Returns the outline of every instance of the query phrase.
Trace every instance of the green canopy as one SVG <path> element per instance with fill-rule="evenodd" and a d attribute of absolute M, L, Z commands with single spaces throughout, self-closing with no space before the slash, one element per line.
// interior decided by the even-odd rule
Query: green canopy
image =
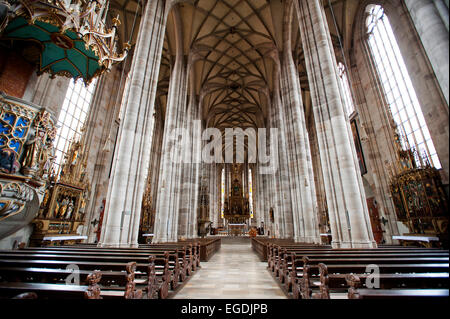
<path fill-rule="evenodd" d="M 62 33 L 58 27 L 52 24 L 37 20 L 30 24 L 24 17 L 17 17 L 9 23 L 2 36 L 3 40 L 13 40 L 32 41 L 40 44 L 42 49 L 39 64 L 39 72 L 47 71 L 54 75 L 64 75 L 76 79 L 80 77 L 84 79 L 85 83 L 89 83 L 95 76 L 102 72 L 104 68 L 98 63 L 99 58 L 91 48 L 86 48 L 86 44 L 82 38 L 76 33 L 69 29 Z"/>

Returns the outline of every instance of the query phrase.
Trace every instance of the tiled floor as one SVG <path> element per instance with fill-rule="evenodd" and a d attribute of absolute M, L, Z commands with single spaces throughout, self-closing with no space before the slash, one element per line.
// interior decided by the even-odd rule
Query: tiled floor
<path fill-rule="evenodd" d="M 261 262 L 252 249 L 250 239 L 246 238 L 223 238 L 221 248 L 208 262 L 201 262 L 201 268 L 176 295 L 173 299 L 286 299 L 285 295 L 266 268 L 267 262 Z"/>

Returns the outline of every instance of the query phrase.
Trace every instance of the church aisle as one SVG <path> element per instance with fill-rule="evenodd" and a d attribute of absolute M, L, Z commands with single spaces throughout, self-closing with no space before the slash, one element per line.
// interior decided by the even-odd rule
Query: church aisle
<path fill-rule="evenodd" d="M 173 299 L 286 299 L 285 295 L 278 285 L 266 269 L 267 263 L 260 261 L 256 254 L 252 251 L 250 239 L 246 238 L 223 238 L 221 249 L 207 262 L 201 262 L 201 268 L 176 295 Z"/>

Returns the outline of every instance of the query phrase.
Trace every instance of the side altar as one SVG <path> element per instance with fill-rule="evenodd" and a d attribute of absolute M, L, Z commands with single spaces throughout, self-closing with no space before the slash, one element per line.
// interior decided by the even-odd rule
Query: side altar
<path fill-rule="evenodd" d="M 86 204 L 90 190 L 90 186 L 86 179 L 85 173 L 87 157 L 82 153 L 83 147 L 82 142 L 73 140 L 65 157 L 64 162 L 58 175 L 52 174 L 50 177 L 50 183 L 49 187 L 46 191 L 37 216 L 33 221 L 34 226 L 34 230 L 30 240 L 30 246 L 40 246 L 44 244 L 49 244 L 54 245 L 59 242 L 58 235 L 65 244 L 72 244 L 83 239 L 80 235 L 85 222 L 85 212 Z"/>
<path fill-rule="evenodd" d="M 408 242 L 428 247 L 431 247 L 435 243 L 438 245 L 446 247 L 448 242 L 448 199 L 444 189 L 439 171 L 431 165 L 431 161 L 425 154 L 421 155 L 414 149 L 409 146 L 402 148 L 402 139 L 396 131 L 394 135 L 396 142 L 398 157 L 396 166 L 390 168 L 391 177 L 390 188 L 391 196 L 394 204 L 397 220 L 405 224 L 410 232 L 394 238 L 401 241 L 404 245 Z"/>

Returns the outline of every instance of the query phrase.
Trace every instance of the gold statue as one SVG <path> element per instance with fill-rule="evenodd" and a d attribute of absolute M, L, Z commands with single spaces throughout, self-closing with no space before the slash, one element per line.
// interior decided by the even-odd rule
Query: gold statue
<path fill-rule="evenodd" d="M 38 165 L 40 148 L 38 144 L 39 140 L 34 134 L 27 143 L 26 141 L 25 148 L 25 153 L 24 158 L 21 164 L 23 168 L 29 168 L 33 169 Z"/>
<path fill-rule="evenodd" d="M 44 207 L 46 206 L 50 195 L 50 192 L 48 188 L 47 188 L 45 192 L 41 206 Z"/>
<path fill-rule="evenodd" d="M 65 197 L 60 206 L 57 212 L 56 218 L 64 218 L 67 208 L 69 201 L 67 197 Z"/>

